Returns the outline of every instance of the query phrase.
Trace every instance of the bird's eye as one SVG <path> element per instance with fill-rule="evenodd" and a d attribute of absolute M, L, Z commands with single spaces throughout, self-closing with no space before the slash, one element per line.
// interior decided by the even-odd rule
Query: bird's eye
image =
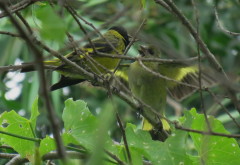
<path fill-rule="evenodd" d="M 154 55 L 154 50 L 150 48 L 149 50 L 148 48 L 148 53 L 152 55 Z"/>
<path fill-rule="evenodd" d="M 140 50 L 138 50 L 141 56 L 144 57 L 145 55 L 144 51 Z"/>

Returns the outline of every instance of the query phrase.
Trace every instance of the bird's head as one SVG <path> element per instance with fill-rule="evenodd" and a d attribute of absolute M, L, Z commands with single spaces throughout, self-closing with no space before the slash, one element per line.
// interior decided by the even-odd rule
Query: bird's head
<path fill-rule="evenodd" d="M 140 45 L 140 49 L 138 50 L 141 56 L 144 57 L 149 57 L 154 58 L 155 57 L 156 58 L 160 56 L 160 52 L 159 54 L 158 52 L 154 46 L 146 46 Z"/>
<path fill-rule="evenodd" d="M 124 40 L 124 42 L 126 48 L 129 43 L 129 37 L 127 32 L 126 29 L 121 26 L 114 26 L 112 27 L 108 30 L 114 30 L 118 32 L 119 34 L 123 36 Z"/>

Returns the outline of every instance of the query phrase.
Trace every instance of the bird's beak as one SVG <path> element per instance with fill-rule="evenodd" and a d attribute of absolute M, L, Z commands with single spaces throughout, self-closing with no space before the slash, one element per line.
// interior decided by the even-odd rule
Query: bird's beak
<path fill-rule="evenodd" d="M 132 36 L 128 34 L 128 37 L 131 42 L 134 38 L 134 42 L 136 42 L 140 40 L 136 38 L 135 38 Z"/>

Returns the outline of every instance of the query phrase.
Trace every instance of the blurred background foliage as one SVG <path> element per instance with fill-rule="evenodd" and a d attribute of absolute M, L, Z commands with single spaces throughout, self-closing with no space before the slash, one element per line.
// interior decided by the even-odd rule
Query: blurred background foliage
<path fill-rule="evenodd" d="M 163 58 L 185 58 L 197 56 L 197 47 L 194 40 L 186 29 L 179 20 L 163 8 L 153 1 L 105 0 L 70 0 L 78 14 L 98 28 L 104 25 L 101 32 L 105 31 L 110 27 L 114 25 L 121 25 L 125 27 L 132 36 L 145 18 L 148 20 L 141 30 L 138 36 L 140 40 L 132 46 L 128 54 L 130 56 L 137 56 L 137 50 L 140 44 L 152 44 L 158 48 L 162 53 Z M 187 0 L 176 1 L 177 5 L 190 21 L 196 28 L 196 12 L 199 16 L 199 31 L 201 36 L 209 48 L 223 66 L 226 72 L 235 77 L 239 77 L 240 64 L 239 66 L 240 56 L 239 36 L 232 36 L 223 32 L 217 25 L 216 19 L 214 15 L 214 6 L 216 7 L 221 21 L 225 28 L 231 31 L 240 32 L 239 8 L 240 4 L 238 0 L 224 0 L 220 1 L 206 0 L 195 0 L 195 11 L 191 1 Z M 73 36 L 74 40 L 81 40 L 84 36 L 78 25 L 67 11 L 63 10 L 61 20 L 53 12 L 62 10 L 55 7 L 53 11 L 49 6 L 48 2 L 42 1 L 28 7 L 20 12 L 28 22 L 37 37 L 54 50 L 59 50 L 64 47 L 69 41 L 65 34 L 65 30 Z M 0 89 L 0 112 L 16 109 L 21 116 L 29 117 L 29 112 L 34 99 L 39 95 L 41 100 L 41 93 L 39 93 L 39 81 L 37 72 L 23 74 L 18 72 L 10 72 L 1 74 Z M 84 83 L 55 91 L 51 93 L 54 108 L 59 116 L 61 116 L 66 98 L 81 99 L 87 102 L 90 110 L 96 115 L 100 113 L 104 108 L 111 107 L 112 103 L 106 91 L 99 87 L 94 87 L 87 83 Z M 34 56 L 22 39 L 0 34 L 0 66 L 4 66 L 20 64 L 23 62 L 33 62 Z M 228 130 L 233 133 L 239 133 L 239 131 L 230 118 L 208 93 L 203 91 L 205 107 L 208 113 L 214 115 L 223 122 Z M 176 115 L 181 115 L 183 110 L 195 107 L 201 112 L 201 105 L 199 93 L 196 93 L 181 102 L 174 102 L 167 107 L 167 117 L 171 119 L 175 119 Z M 113 103 L 120 115 L 124 123 L 129 122 L 134 123 L 140 126 L 141 120 L 138 114 L 134 113 L 129 105 L 119 98 L 114 96 Z M 45 108 L 40 104 L 40 117 L 38 124 L 39 135 L 43 137 L 50 132 Z M 221 102 L 230 112 L 234 116 L 239 120 L 239 116 L 231 102 L 226 98 L 223 90 L 216 86 L 212 91 L 218 95 Z M 0 19 L 0 31 L 17 32 L 7 17 Z M 56 73 L 46 72 L 48 83 L 52 84 L 58 80 L 60 76 Z M 112 128 L 112 136 L 116 139 L 120 139 L 120 132 L 115 124 Z M 88 32 L 93 32 L 92 28 L 86 24 L 82 23 L 85 28 Z M 8 0 L 9 4 L 15 4 L 21 0 Z M 206 59 L 202 61 L 203 66 L 210 66 Z M 46 59 L 52 59 L 47 52 L 43 52 Z M 72 50 L 63 50 L 62 55 Z M 83 45 L 88 41 L 82 41 L 79 46 Z M 113 18 L 120 13 L 120 17 L 113 19 Z"/>

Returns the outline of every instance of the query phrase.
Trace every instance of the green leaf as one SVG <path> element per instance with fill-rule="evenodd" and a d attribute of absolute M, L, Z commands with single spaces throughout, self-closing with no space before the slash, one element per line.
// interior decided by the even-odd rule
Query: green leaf
<path fill-rule="evenodd" d="M 66 30 L 66 25 L 64 22 L 64 20 L 59 17 L 53 9 L 49 5 L 45 5 L 47 6 L 39 7 L 36 12 L 37 17 L 41 23 L 40 35 L 45 39 L 56 41 L 57 41 L 60 43 L 62 43 L 64 39 Z"/>
<path fill-rule="evenodd" d="M 141 154 L 155 165 L 160 164 L 167 164 L 169 165 L 174 164 L 172 165 L 179 164 L 193 164 L 191 158 L 186 152 L 185 142 L 187 137 L 187 133 L 182 131 L 174 131 L 170 137 L 163 143 L 164 142 L 154 141 L 152 140 L 149 133 L 145 131 L 141 130 L 137 130 L 135 126 L 131 124 L 127 124 L 126 132 L 128 143 L 131 149 L 136 151 L 140 154 Z"/>
<path fill-rule="evenodd" d="M 35 130 L 37 118 L 39 116 L 38 105 L 38 98 L 36 98 L 32 106 L 31 115 L 30 120 L 31 126 L 32 124 L 32 129 Z"/>
<path fill-rule="evenodd" d="M 52 138 L 48 136 L 45 137 L 45 138 L 41 140 L 39 149 L 40 151 L 40 155 L 42 156 L 52 151 L 56 150 L 55 140 Z M 63 141 L 65 146 L 67 146 L 69 144 L 73 144 L 77 145 L 79 144 L 72 135 L 65 132 L 65 133 L 62 134 L 61 137 Z"/>
<path fill-rule="evenodd" d="M 1 125 L 0 130 L 20 136 L 34 138 L 34 135 L 31 128 L 30 123 L 31 125 L 30 121 L 22 117 L 12 110 L 13 111 L 8 112 L 4 112 L 0 117 L 0 123 Z M 0 134 L 1 136 L 1 141 L 9 145 L 10 146 L 22 156 L 27 158 L 31 161 L 35 160 L 33 159 L 35 151 L 35 142 L 19 138 L 3 134 Z"/>
<path fill-rule="evenodd" d="M 93 145 L 93 141 L 97 127 L 97 120 L 90 112 L 85 102 L 80 100 L 76 101 L 71 100 L 73 99 L 69 99 L 65 101 L 65 108 L 64 108 L 62 117 L 64 122 L 64 126 L 66 133 L 70 134 L 71 135 L 77 140 L 80 145 L 82 145 L 88 149 L 92 149 L 94 147 Z"/>
<path fill-rule="evenodd" d="M 218 136 L 209 135 L 205 135 L 194 133 L 190 133 L 196 148 L 201 160 L 205 164 L 215 164 L 222 165 L 226 164 L 231 165 L 239 164 L 240 160 L 240 151 L 239 146 L 237 142 L 234 138 L 230 138 Z M 207 127 L 205 119 L 203 114 L 197 114 L 196 110 L 192 108 L 192 110 L 188 112 L 184 112 L 187 119 L 192 121 L 191 126 L 192 129 L 194 129 L 202 131 L 206 131 Z M 211 116 L 207 116 L 210 123 L 212 130 L 212 131 L 220 133 L 229 134 L 229 133 L 224 127 L 220 121 Z"/>
<path fill-rule="evenodd" d="M 61 136 L 65 145 L 72 144 L 78 145 L 79 143 L 71 134 L 64 132 Z"/>
<path fill-rule="evenodd" d="M 104 152 L 103 148 L 118 156 L 119 152 L 119 148 L 121 148 L 121 145 L 115 144 L 108 134 L 107 135 L 109 123 L 113 120 L 111 113 L 109 113 L 108 105 L 105 111 L 100 116 L 100 120 L 91 114 L 85 102 L 80 100 L 74 102 L 72 99 L 68 99 L 65 103 L 65 107 L 63 113 L 63 117 L 65 131 L 62 136 L 65 144 L 71 144 L 69 143 L 80 145 L 82 146 L 93 154 L 91 157 L 95 159 L 90 159 L 88 163 L 91 164 L 96 164 L 97 159 L 99 164 L 104 156 Z"/>
<path fill-rule="evenodd" d="M 39 148 L 40 154 L 42 156 L 50 152 L 51 151 L 52 151 L 56 149 L 56 147 L 54 139 L 48 136 L 45 137 L 45 138 L 41 140 Z"/>

